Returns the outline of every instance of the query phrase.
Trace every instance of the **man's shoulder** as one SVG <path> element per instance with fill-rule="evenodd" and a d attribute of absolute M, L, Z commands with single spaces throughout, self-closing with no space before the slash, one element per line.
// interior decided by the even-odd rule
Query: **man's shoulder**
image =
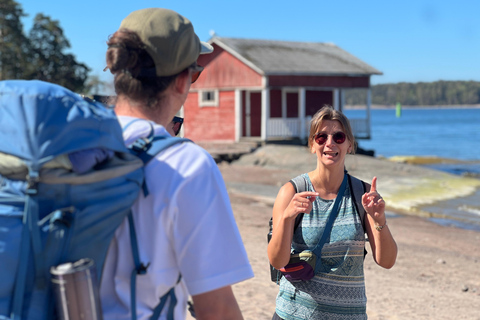
<path fill-rule="evenodd" d="M 196 168 L 203 168 L 210 167 L 215 163 L 213 159 L 207 151 L 193 142 L 183 142 L 172 145 L 155 156 L 159 161 L 166 162 L 171 166 L 175 168 L 193 166 Z M 127 145 L 131 144 L 140 138 L 146 137 L 153 132 L 154 135 L 171 137 L 170 136 L 164 127 L 151 121 L 127 116 L 119 116 L 118 118 L 124 131 L 124 138 Z"/>
<path fill-rule="evenodd" d="M 183 140 L 185 141 L 180 141 L 174 144 L 170 147 L 169 146 L 168 150 L 171 150 L 180 155 L 188 157 L 194 157 L 192 156 L 200 157 L 202 158 L 206 156 L 210 157 L 209 153 L 203 148 L 196 144 L 194 141 L 190 140 Z"/>
<path fill-rule="evenodd" d="M 164 170 L 172 169 L 183 176 L 198 175 L 201 171 L 206 174 L 217 168 L 215 161 L 207 151 L 193 142 L 194 141 L 180 141 L 179 143 L 173 144 L 155 155 L 153 159 L 147 164 L 147 169 L 151 169 L 160 167 Z"/>

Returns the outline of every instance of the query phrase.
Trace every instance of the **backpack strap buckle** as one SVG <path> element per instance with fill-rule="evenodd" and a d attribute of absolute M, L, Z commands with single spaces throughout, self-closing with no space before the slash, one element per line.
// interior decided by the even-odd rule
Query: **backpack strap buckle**
<path fill-rule="evenodd" d="M 65 208 L 57 210 L 52 213 L 50 217 L 50 229 L 54 229 L 53 228 L 54 225 L 58 225 L 60 224 L 69 229 L 71 225 L 73 220 L 73 214 L 76 208 L 70 207 L 67 208 Z"/>
<path fill-rule="evenodd" d="M 131 148 L 135 153 L 140 154 L 148 150 L 151 146 L 151 139 L 147 138 L 139 138 L 132 144 Z"/>
<path fill-rule="evenodd" d="M 142 275 L 147 273 L 147 270 L 150 264 L 150 263 L 150 262 L 146 264 L 148 265 L 144 265 L 143 263 L 140 263 L 136 269 L 136 273 L 139 275 Z"/>
<path fill-rule="evenodd" d="M 139 155 L 145 152 L 150 149 L 154 136 L 155 131 L 152 123 L 148 122 L 150 126 L 150 131 L 147 137 L 143 137 L 136 140 L 130 147 L 130 148 L 135 154 Z M 137 119 L 127 124 L 123 129 L 124 132 L 130 125 L 140 119 Z"/>
<path fill-rule="evenodd" d="M 38 171 L 29 169 L 29 172 L 27 176 L 27 188 L 26 192 L 30 195 L 35 195 L 37 192 L 36 188 L 39 181 L 40 180 Z"/>

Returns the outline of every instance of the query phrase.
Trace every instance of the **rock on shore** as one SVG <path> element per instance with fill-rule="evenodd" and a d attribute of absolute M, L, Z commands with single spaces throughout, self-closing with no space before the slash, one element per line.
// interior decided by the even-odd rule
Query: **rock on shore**
<path fill-rule="evenodd" d="M 408 214 L 412 214 L 426 217 L 435 216 L 435 213 L 424 212 L 419 208 L 423 205 L 442 200 L 446 200 L 472 194 L 480 185 L 480 179 L 458 176 L 420 166 L 412 165 L 361 155 L 348 155 L 346 159 L 346 169 L 353 175 L 371 184 L 372 177 L 377 176 L 377 188 L 386 201 L 389 209 Z M 310 153 L 307 147 L 288 145 L 272 145 L 263 146 L 252 153 L 244 155 L 231 165 L 236 166 L 254 166 L 269 170 L 278 170 L 286 172 L 291 175 L 283 181 L 277 181 L 276 185 L 282 185 L 291 178 L 302 173 L 312 171 L 316 166 L 316 156 Z"/>

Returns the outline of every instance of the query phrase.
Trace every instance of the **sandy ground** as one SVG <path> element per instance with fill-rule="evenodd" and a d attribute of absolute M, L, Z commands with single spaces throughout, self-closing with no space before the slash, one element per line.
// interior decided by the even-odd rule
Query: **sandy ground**
<path fill-rule="evenodd" d="M 394 205 L 388 207 L 388 223 L 397 243 L 399 251 L 396 265 L 388 271 L 376 265 L 371 256 L 367 254 L 365 270 L 368 303 L 367 312 L 370 319 L 480 319 L 480 232 L 441 226 L 411 214 L 420 214 L 415 207 L 419 200 L 403 203 L 398 195 L 415 198 L 422 189 L 426 198 L 431 197 L 424 189 L 431 188 L 431 180 L 454 181 L 459 178 L 442 174 L 415 166 L 399 164 L 362 156 L 348 157 L 346 165 L 349 172 L 367 181 L 377 174 L 379 191 Z M 245 319 L 254 320 L 272 319 L 278 286 L 270 281 L 269 266 L 266 252 L 268 225 L 274 199 L 280 186 L 291 178 L 300 173 L 312 170 L 315 166 L 315 159 L 298 147 L 267 146 L 231 164 L 225 163 L 218 164 L 229 191 L 234 214 L 255 274 L 253 279 L 234 285 L 234 291 Z M 405 193 L 410 188 L 411 194 Z"/>

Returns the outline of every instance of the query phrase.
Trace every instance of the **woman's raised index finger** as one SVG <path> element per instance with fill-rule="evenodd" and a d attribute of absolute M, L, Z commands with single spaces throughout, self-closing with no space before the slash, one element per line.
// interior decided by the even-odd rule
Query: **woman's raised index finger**
<path fill-rule="evenodd" d="M 376 187 L 377 177 L 373 177 L 372 181 L 371 188 L 370 192 L 376 192 Z"/>

